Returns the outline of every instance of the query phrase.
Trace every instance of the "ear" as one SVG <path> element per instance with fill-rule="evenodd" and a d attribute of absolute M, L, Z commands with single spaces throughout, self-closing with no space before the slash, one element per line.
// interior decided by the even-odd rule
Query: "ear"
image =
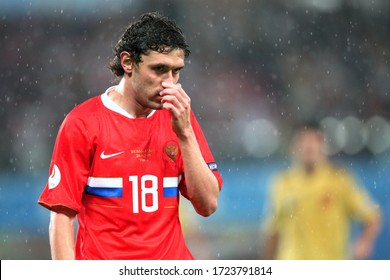
<path fill-rule="evenodd" d="M 122 68 L 123 68 L 125 73 L 130 74 L 132 74 L 131 73 L 133 69 L 133 61 L 131 56 L 128 52 L 124 51 L 120 53 L 120 60 Z"/>

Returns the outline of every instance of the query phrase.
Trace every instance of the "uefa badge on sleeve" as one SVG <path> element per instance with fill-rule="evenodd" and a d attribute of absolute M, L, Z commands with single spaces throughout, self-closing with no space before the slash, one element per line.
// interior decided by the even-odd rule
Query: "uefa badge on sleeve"
<path fill-rule="evenodd" d="M 49 189 L 53 189 L 53 188 L 57 187 L 61 180 L 61 173 L 59 168 L 55 163 L 52 168 L 52 170 L 48 180 L 48 187 Z"/>

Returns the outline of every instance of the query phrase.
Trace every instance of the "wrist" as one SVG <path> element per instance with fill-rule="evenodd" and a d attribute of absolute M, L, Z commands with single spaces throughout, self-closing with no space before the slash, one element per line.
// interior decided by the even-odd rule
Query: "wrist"
<path fill-rule="evenodd" d="M 193 133 L 192 127 L 188 127 L 188 128 L 181 130 L 180 133 L 177 133 L 177 138 L 178 136 L 179 141 L 184 142 L 188 141 L 195 138 L 194 131 Z"/>

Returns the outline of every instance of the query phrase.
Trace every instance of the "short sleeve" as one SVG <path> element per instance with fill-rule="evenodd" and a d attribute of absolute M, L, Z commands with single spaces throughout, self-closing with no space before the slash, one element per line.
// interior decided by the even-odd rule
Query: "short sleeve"
<path fill-rule="evenodd" d="M 93 149 L 91 142 L 90 132 L 86 126 L 84 121 L 80 119 L 74 118 L 68 115 L 63 122 L 59 130 L 56 140 L 49 170 L 49 177 L 46 185 L 38 201 L 39 204 L 51 210 L 55 206 L 64 206 L 79 212 L 81 208 L 82 196 L 88 177 L 93 154 Z"/>

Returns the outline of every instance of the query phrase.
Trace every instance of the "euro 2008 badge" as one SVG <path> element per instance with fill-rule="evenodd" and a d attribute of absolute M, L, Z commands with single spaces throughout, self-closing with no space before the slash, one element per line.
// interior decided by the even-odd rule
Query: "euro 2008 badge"
<path fill-rule="evenodd" d="M 61 173 L 59 167 L 55 164 L 54 164 L 52 169 L 51 174 L 49 177 L 48 182 L 48 187 L 49 189 L 53 189 L 53 188 L 57 187 L 61 180 Z"/>

